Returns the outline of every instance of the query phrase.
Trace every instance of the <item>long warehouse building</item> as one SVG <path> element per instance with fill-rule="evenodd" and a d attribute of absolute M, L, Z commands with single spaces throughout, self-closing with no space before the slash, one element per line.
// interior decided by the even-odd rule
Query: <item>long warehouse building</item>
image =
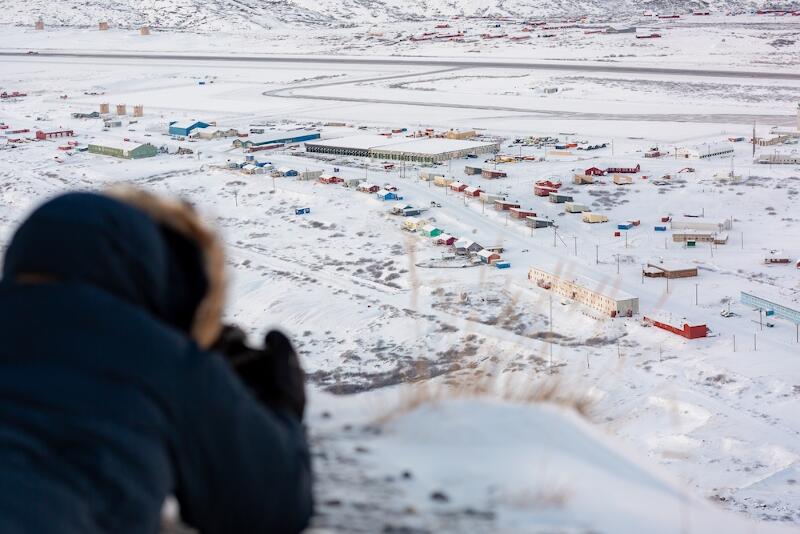
<path fill-rule="evenodd" d="M 631 316 L 639 312 L 639 302 L 638 298 L 623 291 L 612 285 L 574 276 L 567 278 L 532 266 L 529 270 L 528 279 L 540 286 L 569 299 L 612 316 Z"/>
<path fill-rule="evenodd" d="M 498 152 L 500 148 L 500 142 L 489 142 L 436 138 L 395 138 L 377 135 L 359 135 L 327 140 L 306 142 L 305 147 L 307 152 L 363 157 L 424 163 L 435 163 L 475 155 Z"/>

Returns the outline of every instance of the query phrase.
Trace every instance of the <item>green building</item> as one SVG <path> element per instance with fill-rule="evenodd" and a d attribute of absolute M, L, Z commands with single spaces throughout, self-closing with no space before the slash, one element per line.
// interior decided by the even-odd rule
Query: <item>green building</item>
<path fill-rule="evenodd" d="M 156 147 L 148 143 L 140 143 L 131 141 L 117 140 L 106 140 L 88 144 L 88 151 L 92 153 L 110 156 L 127 159 L 137 159 L 156 156 L 159 150 Z"/>
<path fill-rule="evenodd" d="M 424 236 L 429 237 L 437 237 L 442 234 L 442 230 L 432 225 L 428 224 L 421 228 L 421 232 Z"/>

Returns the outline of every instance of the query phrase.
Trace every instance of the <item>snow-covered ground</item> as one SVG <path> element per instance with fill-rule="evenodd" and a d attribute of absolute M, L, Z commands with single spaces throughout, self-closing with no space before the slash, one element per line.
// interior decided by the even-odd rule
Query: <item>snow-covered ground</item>
<path fill-rule="evenodd" d="M 800 258 L 800 225 L 795 214 L 800 190 L 799 166 L 754 164 L 749 143 L 729 143 L 727 138 L 767 134 L 771 126 L 793 127 L 800 80 L 691 76 L 412 65 L 309 64 L 18 56 L 0 58 L 0 89 L 27 92 L 27 97 L 0 101 L 0 121 L 14 129 L 73 129 L 81 146 L 101 137 L 126 138 L 195 152 L 131 161 L 57 149 L 66 139 L 0 145 L 0 242 L 5 243 L 16 224 L 36 203 L 60 191 L 126 182 L 193 200 L 215 221 L 229 247 L 232 282 L 229 316 L 256 335 L 272 324 L 288 329 L 300 350 L 312 387 L 309 423 L 318 471 L 319 531 L 588 532 L 783 532 L 799 524 L 800 376 L 795 325 L 779 318 L 760 329 L 758 313 L 738 302 L 740 291 L 778 296 L 800 308 L 800 271 L 792 265 L 765 266 L 770 250 Z M 405 202 L 430 208 L 423 216 L 453 235 L 504 246 L 512 268 L 430 268 L 442 263 L 443 247 L 402 229 L 403 218 L 389 214 L 392 203 L 336 185 L 242 173 L 221 168 L 246 156 L 228 140 L 178 141 L 166 135 L 168 121 L 193 118 L 244 129 L 264 123 L 279 129 L 321 128 L 324 137 L 403 128 L 471 128 L 502 140 L 502 153 L 545 160 L 496 164 L 509 178 L 492 181 L 463 174 L 465 165 L 495 166 L 480 159 L 454 160 L 436 170 L 506 197 L 557 222 L 558 229 L 533 230 L 480 202 L 418 180 L 420 167 L 408 165 L 385 170 L 382 162 L 340 157 L 310 157 L 299 145 L 255 154 L 256 159 L 303 170 L 318 169 L 398 187 Z M 251 37 L 222 35 L 219 41 L 189 34 L 140 37 L 132 33 L 10 28 L 0 36 L 0 49 L 165 51 L 238 52 Z M 641 316 L 611 319 L 537 287 L 526 279 L 529 265 L 588 277 L 640 297 Z M 756 27 L 747 19 L 738 53 L 690 56 L 696 31 L 689 28 L 670 64 L 694 69 L 709 65 L 755 69 L 782 56 L 756 46 L 793 29 Z M 701 213 L 714 220 L 733 220 L 727 245 L 686 248 L 655 229 L 662 217 Z M 534 180 L 558 176 L 574 199 L 609 217 L 610 223 L 590 225 L 532 193 Z M 561 391 L 590 400 L 584 420 L 564 406 L 504 396 L 508 381 L 535 389 L 554 380 Z M 573 173 L 610 161 L 637 161 L 643 168 L 630 185 L 617 186 L 606 176 L 593 185 L 572 185 Z M 72 119 L 70 113 L 95 111 L 103 103 L 144 105 L 145 115 L 105 132 L 100 119 Z M 691 341 L 642 324 L 642 314 L 707 323 L 713 336 Z M 514 144 L 515 138 L 548 134 L 566 142 L 609 143 L 605 149 L 557 155 L 549 148 Z M 699 277 L 668 281 L 641 277 L 642 264 L 662 260 L 697 265 Z M 736 157 L 676 160 L 675 148 L 712 142 L 730 144 Z M 405 407 L 417 394 L 412 381 L 455 396 Z M 598 41 L 590 47 L 564 50 L 568 58 L 598 60 L 605 53 Z M 414 54 L 466 55 L 456 42 L 452 48 L 415 46 Z M 364 53 L 387 55 L 404 47 L 365 41 Z M 513 53 L 507 50 L 484 50 L 489 57 L 537 57 L 536 47 Z M 454 395 L 488 381 L 494 394 Z M 642 224 L 615 237 L 616 224 L 634 219 Z M 791 146 L 757 148 L 759 155 L 799 149 Z M 669 156 L 651 159 L 642 154 L 655 145 Z M 285 40 L 274 38 L 276 54 L 291 52 Z M 320 54 L 341 51 L 316 39 Z M 732 169 L 741 182 L 717 179 Z M 738 315 L 724 319 L 718 312 L 728 306 Z M 311 207 L 311 214 L 295 215 L 294 207 Z M 788 522 L 786 529 L 754 521 Z"/>

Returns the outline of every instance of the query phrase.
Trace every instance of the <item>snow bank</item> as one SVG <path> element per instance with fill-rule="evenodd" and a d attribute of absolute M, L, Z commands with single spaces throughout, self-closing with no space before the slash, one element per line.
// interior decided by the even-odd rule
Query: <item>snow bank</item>
<path fill-rule="evenodd" d="M 546 404 L 518 405 L 484 399 L 460 399 L 429 404 L 395 418 L 383 426 L 366 430 L 367 435 L 353 436 L 365 459 L 362 465 L 374 480 L 382 480 L 389 489 L 368 491 L 372 496 L 391 491 L 396 507 L 413 512 L 395 520 L 387 513 L 381 519 L 396 528 L 436 528 L 446 531 L 537 532 L 689 533 L 694 532 L 753 532 L 753 523 L 691 496 L 677 483 L 636 459 L 636 455 L 617 444 L 568 409 Z M 759 532 L 789 532 L 779 525 L 759 524 Z M 323 504 L 322 524 L 332 520 Z M 335 487 L 339 496 L 349 495 L 340 484 Z"/>

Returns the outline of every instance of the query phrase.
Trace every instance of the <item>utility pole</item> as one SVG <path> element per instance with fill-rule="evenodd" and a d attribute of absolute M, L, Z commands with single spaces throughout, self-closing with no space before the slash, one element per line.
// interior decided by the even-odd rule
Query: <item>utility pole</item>
<path fill-rule="evenodd" d="M 699 284 L 695 283 L 695 304 L 697 307 L 698 303 L 698 285 Z"/>
<path fill-rule="evenodd" d="M 625 231 L 625 247 L 627 250 L 628 246 L 628 233 L 629 232 Z"/>
<path fill-rule="evenodd" d="M 743 232 L 741 232 L 741 249 L 743 250 L 744 247 L 743 246 L 744 242 L 743 244 Z"/>
<path fill-rule="evenodd" d="M 553 246 L 554 248 L 557 246 L 556 243 L 557 233 L 556 228 L 557 227 L 553 226 Z"/>
<path fill-rule="evenodd" d="M 578 253 L 577 244 L 577 236 L 573 236 L 574 242 L 574 254 L 577 258 Z"/>
<path fill-rule="evenodd" d="M 665 276 L 666 284 L 666 292 L 668 295 L 669 291 L 669 276 Z"/>
<path fill-rule="evenodd" d="M 735 354 L 736 350 L 736 342 L 735 333 L 733 336 L 733 351 Z"/>
<path fill-rule="evenodd" d="M 596 244 L 596 264 L 599 264 L 599 244 Z"/>
<path fill-rule="evenodd" d="M 757 351 L 757 335 L 755 332 L 753 337 L 754 345 L 754 351 Z"/>
<path fill-rule="evenodd" d="M 617 274 L 620 274 L 620 255 L 618 254 L 616 254 L 617 260 Z"/>
<path fill-rule="evenodd" d="M 760 308 L 759 311 L 759 321 L 760 331 L 763 331 L 763 322 L 762 318 L 763 316 L 763 312 Z"/>
<path fill-rule="evenodd" d="M 552 368 L 553 332 L 552 306 L 552 292 L 549 296 L 549 333 L 550 331 L 549 340 L 549 364 L 550 372 L 552 375 Z"/>

